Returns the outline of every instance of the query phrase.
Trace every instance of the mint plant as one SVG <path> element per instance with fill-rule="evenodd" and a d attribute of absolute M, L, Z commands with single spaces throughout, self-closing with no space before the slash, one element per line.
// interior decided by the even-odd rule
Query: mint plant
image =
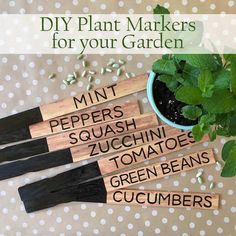
<path fill-rule="evenodd" d="M 236 55 L 225 55 L 221 56 L 218 54 L 171 54 L 164 55 L 153 63 L 152 70 L 158 74 L 158 79 L 166 84 L 167 88 L 174 93 L 177 100 L 186 104 L 182 109 L 182 115 L 189 120 L 197 120 L 198 122 L 192 129 L 194 139 L 199 142 L 204 135 L 208 135 L 211 141 L 215 140 L 217 136 L 236 137 Z M 227 142 L 222 149 L 222 158 L 225 164 L 221 173 L 222 177 L 231 177 L 236 175 L 236 139 Z M 154 10 L 154 14 L 169 14 L 169 11 L 158 5 Z"/>

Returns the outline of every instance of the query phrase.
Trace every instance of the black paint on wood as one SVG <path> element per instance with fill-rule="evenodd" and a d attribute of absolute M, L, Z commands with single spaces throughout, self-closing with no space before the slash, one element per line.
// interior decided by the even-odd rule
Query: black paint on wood
<path fill-rule="evenodd" d="M 28 213 L 44 209 L 55 206 L 59 204 L 65 203 L 73 201 L 99 202 L 106 203 L 106 194 L 107 194 L 104 183 L 102 178 L 96 180 L 81 184 L 71 183 L 71 185 L 61 185 L 59 189 L 53 189 L 55 190 L 43 195 L 36 195 L 29 198 L 24 198 L 27 196 L 24 196 L 27 192 L 22 193 L 22 189 L 27 187 L 27 185 L 20 188 L 18 190 L 22 200 L 23 200 L 25 208 Z"/>
<path fill-rule="evenodd" d="M 32 199 L 37 196 L 47 195 L 48 193 L 56 191 L 60 188 L 69 187 L 67 186 L 81 184 L 81 183 L 90 179 L 95 178 L 101 176 L 101 173 L 97 162 L 92 162 L 92 163 L 82 166 L 76 168 L 59 174 L 53 177 L 44 179 L 24 186 L 20 188 L 20 194 L 22 201 L 24 201 L 28 199 Z"/>
<path fill-rule="evenodd" d="M 64 150 L 62 150 L 50 153 L 38 155 L 25 160 L 11 162 L 6 164 L 0 165 L 0 180 L 2 180 L 22 175 L 29 172 L 34 172 L 66 164 L 73 162 L 72 156 L 69 148 Z"/>
<path fill-rule="evenodd" d="M 37 107 L 32 109 L 16 114 L 0 119 L 0 133 L 17 129 L 37 123 L 43 121 L 43 119 L 39 107 Z"/>
<path fill-rule="evenodd" d="M 14 130 L 8 131 L 4 131 L 0 133 L 0 145 L 7 144 L 11 143 L 25 140 L 30 139 L 32 138 L 30 132 L 29 127 L 28 126 L 21 128 L 17 128 Z"/>
<path fill-rule="evenodd" d="M 42 139 L 33 140 L 28 142 L 23 143 L 10 146 L 0 150 L 0 164 L 1 162 L 17 160 L 40 154 L 44 153 L 49 152 L 49 151 L 46 138 L 42 138 Z"/>

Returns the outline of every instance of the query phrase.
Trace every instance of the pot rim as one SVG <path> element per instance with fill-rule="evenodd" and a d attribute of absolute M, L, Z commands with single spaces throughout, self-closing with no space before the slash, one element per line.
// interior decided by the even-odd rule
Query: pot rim
<path fill-rule="evenodd" d="M 147 96 L 152 108 L 154 111 L 162 121 L 171 126 L 178 129 L 185 130 L 190 130 L 194 127 L 192 126 L 186 125 L 180 125 L 173 122 L 166 118 L 160 111 L 157 107 L 154 100 L 153 93 L 153 85 L 155 78 L 156 75 L 152 70 L 149 75 L 149 77 L 147 83 Z"/>

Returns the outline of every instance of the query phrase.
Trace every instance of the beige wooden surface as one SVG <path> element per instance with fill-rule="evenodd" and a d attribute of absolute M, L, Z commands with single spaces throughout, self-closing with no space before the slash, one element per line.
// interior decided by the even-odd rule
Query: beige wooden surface
<path fill-rule="evenodd" d="M 113 192 L 109 192 L 107 195 L 107 203 L 112 204 L 116 204 L 121 205 L 119 204 L 140 205 L 145 205 L 155 207 L 168 207 L 188 208 L 188 207 L 201 209 L 218 209 L 219 205 L 219 194 L 195 193 L 173 192 L 167 192 L 148 190 L 121 189 Z M 176 203 L 175 202 L 173 196 L 178 196 Z M 200 201 L 195 201 L 195 198 L 199 200 Z"/>
<path fill-rule="evenodd" d="M 143 162 L 148 159 L 149 160 L 156 159 L 164 155 L 171 153 L 176 152 L 182 149 L 190 148 L 194 145 L 198 144 L 193 140 L 191 132 L 186 132 L 178 133 L 178 130 L 174 129 L 169 129 L 166 133 L 168 138 L 163 138 L 156 140 L 152 141 L 134 148 L 111 155 L 98 161 L 99 166 L 102 174 L 106 174 L 115 171 L 120 170 L 123 168 L 127 168 L 136 164 Z M 188 135 L 191 134 L 191 137 Z"/>
<path fill-rule="evenodd" d="M 114 120 L 139 115 L 140 113 L 139 105 L 137 101 L 131 103 L 119 104 L 116 106 L 106 106 L 106 104 L 102 104 L 97 107 L 97 109 L 92 109 L 90 108 L 80 111 L 69 114 L 46 121 L 31 125 L 30 128 L 31 137 L 34 138 L 59 133 L 65 131 L 86 127 L 96 124 L 101 123 L 110 122 Z"/>
<path fill-rule="evenodd" d="M 76 146 L 101 140 L 105 138 L 109 138 L 115 136 L 120 136 L 118 135 L 145 129 L 148 127 L 149 122 L 154 126 L 158 125 L 159 122 L 156 115 L 152 112 L 153 113 L 148 113 L 116 121 L 111 121 L 113 122 L 99 124 L 91 126 L 84 128 L 76 129 L 72 131 L 69 131 L 47 137 L 47 143 L 50 151 L 52 151 L 66 148 Z"/>
<path fill-rule="evenodd" d="M 167 176 L 174 175 L 183 172 L 190 171 L 194 169 L 203 167 L 207 165 L 214 164 L 215 162 L 214 154 L 212 149 L 204 150 L 200 152 L 192 153 L 182 157 L 172 160 L 146 166 L 145 164 L 138 168 L 132 168 L 131 170 L 117 173 L 118 174 L 108 176 L 104 178 L 104 182 L 106 189 L 108 192 L 123 188 L 127 188 L 138 183 L 149 182 L 149 181 L 158 180 Z M 193 158 L 193 161 L 190 160 Z"/>
<path fill-rule="evenodd" d="M 125 236 L 179 235 L 186 236 L 204 235 L 211 236 L 219 235 L 230 236 L 236 235 L 236 225 L 235 221 L 236 211 L 235 191 L 236 179 L 232 178 L 228 179 L 220 177 L 220 169 L 215 165 L 204 167 L 204 182 L 202 186 L 196 183 L 195 175 L 197 170 L 186 172 L 156 181 L 139 185 L 134 188 L 168 191 L 185 191 L 206 193 L 213 192 L 220 194 L 220 208 L 213 211 L 151 207 L 107 205 L 102 204 L 74 203 L 65 204 L 35 213 L 27 215 L 17 193 L 17 187 L 44 178 L 80 165 L 79 163 L 72 164 L 35 173 L 30 173 L 23 176 L 0 182 L 0 235 L 13 236 L 27 236 L 36 235 L 49 236 L 53 235 L 60 236 L 120 235 Z M 0 116 L 3 117 L 7 115 L 51 102 L 86 91 L 87 79 L 80 79 L 78 84 L 66 88 L 62 82 L 66 75 L 76 70 L 82 72 L 81 63 L 76 60 L 76 55 L 0 55 Z M 232 0 L 162 0 L 158 1 L 152 0 L 52 0 L 22 0 L 10 1 L 0 0 L 0 7 L 1 13 L 101 13 L 150 13 L 157 2 L 170 8 L 171 12 L 190 13 L 194 12 L 201 13 L 218 13 L 222 12 L 231 13 L 236 13 L 236 2 Z M 144 73 L 150 69 L 153 61 L 160 55 L 90 55 L 86 58 L 91 64 L 90 68 L 99 71 L 100 67 L 105 65 L 109 58 L 119 59 L 127 59 L 126 70 L 138 74 Z M 218 160 L 221 160 L 220 156 L 221 148 L 226 139 L 220 138 L 212 144 L 207 142 L 179 152 L 160 158 L 164 160 L 212 147 Z M 148 104 L 145 91 L 121 99 L 120 101 L 132 100 L 134 98 L 138 98 L 142 107 L 142 111 L 151 111 L 150 105 Z M 95 87 L 110 84 L 117 81 L 115 74 L 108 74 L 104 76 L 97 75 L 94 82 Z M 48 81 L 47 76 L 52 73 L 56 73 L 56 80 Z M 209 185 L 212 180 L 217 186 L 211 191 Z M 121 77 L 118 81 L 125 78 Z"/>
<path fill-rule="evenodd" d="M 73 112 L 106 102 L 116 99 L 141 91 L 145 89 L 148 76 L 147 74 L 141 74 L 134 77 L 130 80 L 124 81 L 119 82 L 121 83 L 113 83 L 110 85 L 103 86 L 84 93 L 77 95 L 73 98 L 71 97 L 60 100 L 49 104 L 45 104 L 39 107 L 44 121 L 58 116 L 59 116 Z M 103 97 L 97 95 L 96 96 L 97 92 L 103 95 Z"/>

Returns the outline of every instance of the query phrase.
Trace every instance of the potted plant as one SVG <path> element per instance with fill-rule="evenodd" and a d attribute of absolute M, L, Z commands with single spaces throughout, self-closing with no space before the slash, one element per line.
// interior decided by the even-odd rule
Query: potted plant
<path fill-rule="evenodd" d="M 161 59 L 156 60 L 153 64 L 147 86 L 148 98 L 153 109 L 162 120 L 173 127 L 187 130 L 192 129 L 193 136 L 196 141 L 200 141 L 204 135 L 208 134 L 211 141 L 215 140 L 217 136 L 232 137 L 236 137 L 236 55 L 203 54 L 175 54 L 171 55 L 163 55 Z M 221 173 L 222 177 L 231 177 L 236 175 L 236 140 L 231 140 L 224 144 L 222 151 L 222 158 L 225 163 Z M 159 14 L 168 14 L 162 10 Z M 158 14 L 157 8 L 153 12 Z M 163 7 L 158 6 L 159 10 Z"/>

